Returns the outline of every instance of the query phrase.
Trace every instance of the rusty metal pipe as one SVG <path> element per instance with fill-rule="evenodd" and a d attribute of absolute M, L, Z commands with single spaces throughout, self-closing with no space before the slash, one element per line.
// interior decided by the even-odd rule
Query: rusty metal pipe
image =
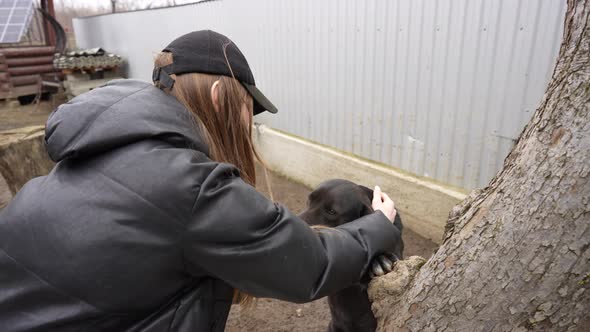
<path fill-rule="evenodd" d="M 11 77 L 11 79 L 10 80 L 13 86 L 19 86 L 32 84 L 36 83 L 40 80 L 40 76 L 38 75 L 27 75 L 23 76 L 19 76 Z"/>
<path fill-rule="evenodd" d="M 41 46 L 37 47 L 30 47 L 12 48 L 8 48 L 0 49 L 0 53 L 4 54 L 5 57 L 8 58 L 34 56 L 53 55 L 55 51 L 55 47 L 51 46 Z"/>
<path fill-rule="evenodd" d="M 14 67 L 22 66 L 37 65 L 41 65 L 52 64 L 53 62 L 54 57 L 52 56 L 45 56 L 41 57 L 30 57 L 16 58 L 12 58 L 6 59 L 4 63 L 5 63 L 9 66 Z"/>
<path fill-rule="evenodd" d="M 50 23 L 45 18 L 44 31 L 46 45 L 51 45 L 55 46 L 56 44 L 56 37 L 55 32 L 53 28 Z M 55 18 L 55 12 L 54 7 L 53 0 L 42 0 L 41 3 L 41 8 L 46 12 L 52 17 Z"/>
<path fill-rule="evenodd" d="M 54 67 L 52 63 L 47 65 L 26 66 L 24 67 L 12 67 L 8 69 L 8 73 L 12 76 L 17 76 L 35 74 L 45 73 L 54 71 Z"/>

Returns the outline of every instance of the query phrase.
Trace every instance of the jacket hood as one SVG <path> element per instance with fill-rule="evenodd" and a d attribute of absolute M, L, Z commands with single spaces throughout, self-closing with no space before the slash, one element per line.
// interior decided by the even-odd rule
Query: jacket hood
<path fill-rule="evenodd" d="M 142 81 L 122 79 L 112 81 L 101 87 L 81 95 L 60 106 L 50 114 L 45 131 L 45 140 L 48 153 L 52 160 L 56 162 L 69 158 L 87 157 L 105 152 L 146 139 L 159 139 L 176 146 L 189 148 L 208 153 L 208 149 L 201 137 L 192 117 L 182 104 L 173 97 L 150 84 Z"/>

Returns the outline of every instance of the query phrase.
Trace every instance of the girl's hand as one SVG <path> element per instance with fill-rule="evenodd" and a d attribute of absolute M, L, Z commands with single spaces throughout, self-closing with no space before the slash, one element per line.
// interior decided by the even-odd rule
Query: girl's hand
<path fill-rule="evenodd" d="M 382 192 L 379 186 L 376 186 L 374 190 L 374 194 L 373 198 L 372 203 L 373 210 L 377 211 L 378 210 L 382 211 L 385 216 L 392 222 L 393 222 L 396 215 L 395 205 L 388 195 Z"/>

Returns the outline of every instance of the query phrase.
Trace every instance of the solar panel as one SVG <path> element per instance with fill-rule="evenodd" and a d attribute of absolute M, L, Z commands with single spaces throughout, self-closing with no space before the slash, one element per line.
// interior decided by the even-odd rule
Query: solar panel
<path fill-rule="evenodd" d="M 18 43 L 26 31 L 34 12 L 33 0 L 0 0 L 0 43 Z"/>

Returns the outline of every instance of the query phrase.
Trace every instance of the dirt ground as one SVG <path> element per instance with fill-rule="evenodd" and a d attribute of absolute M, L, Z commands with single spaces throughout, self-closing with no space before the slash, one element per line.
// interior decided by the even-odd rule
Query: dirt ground
<path fill-rule="evenodd" d="M 322 299 L 307 304 L 295 304 L 269 299 L 258 299 L 253 307 L 247 310 L 243 310 L 238 306 L 233 306 L 226 327 L 226 332 L 274 332 L 325 331 L 330 320 L 330 315 L 326 300 Z M 0 131 L 18 127 L 44 124 L 53 107 L 50 102 L 45 102 L 36 110 L 33 104 L 23 107 L 0 107 Z M 285 205 L 292 211 L 298 213 L 303 210 L 310 190 L 305 186 L 288 180 L 273 173 L 269 173 L 275 201 Z M 406 256 L 417 255 L 429 258 L 437 246 L 432 242 L 423 238 L 406 228 L 403 235 Z M 6 185 L 0 175 L 0 210 L 10 199 L 10 194 Z M 257 187 L 262 192 L 268 195 L 263 172 L 259 169 Z M 301 309 L 301 316 L 297 316 L 297 309 Z"/>
<path fill-rule="evenodd" d="M 226 327 L 226 332 L 254 331 L 259 332 L 283 332 L 326 331 L 330 319 L 330 315 L 326 299 L 321 299 L 307 304 L 294 304 L 272 299 L 258 299 L 254 307 L 243 311 L 238 305 L 233 305 Z M 310 190 L 304 186 L 271 173 L 270 177 L 275 201 L 284 204 L 292 211 L 298 213 L 303 210 Z M 405 247 L 404 255 L 408 256 L 417 255 L 428 258 L 432 255 L 437 245 L 406 228 L 403 235 Z M 257 188 L 262 192 L 267 194 L 263 173 L 259 171 Z M 297 317 L 297 309 L 301 309 L 301 317 Z"/>
<path fill-rule="evenodd" d="M 19 103 L 15 101 L 8 104 L 5 102 L 0 102 L 0 131 L 21 127 L 36 125 L 41 125 L 45 123 L 49 114 L 54 108 L 52 103 L 48 101 L 41 102 L 39 106 L 31 104 L 23 106 L 17 104 Z"/>

